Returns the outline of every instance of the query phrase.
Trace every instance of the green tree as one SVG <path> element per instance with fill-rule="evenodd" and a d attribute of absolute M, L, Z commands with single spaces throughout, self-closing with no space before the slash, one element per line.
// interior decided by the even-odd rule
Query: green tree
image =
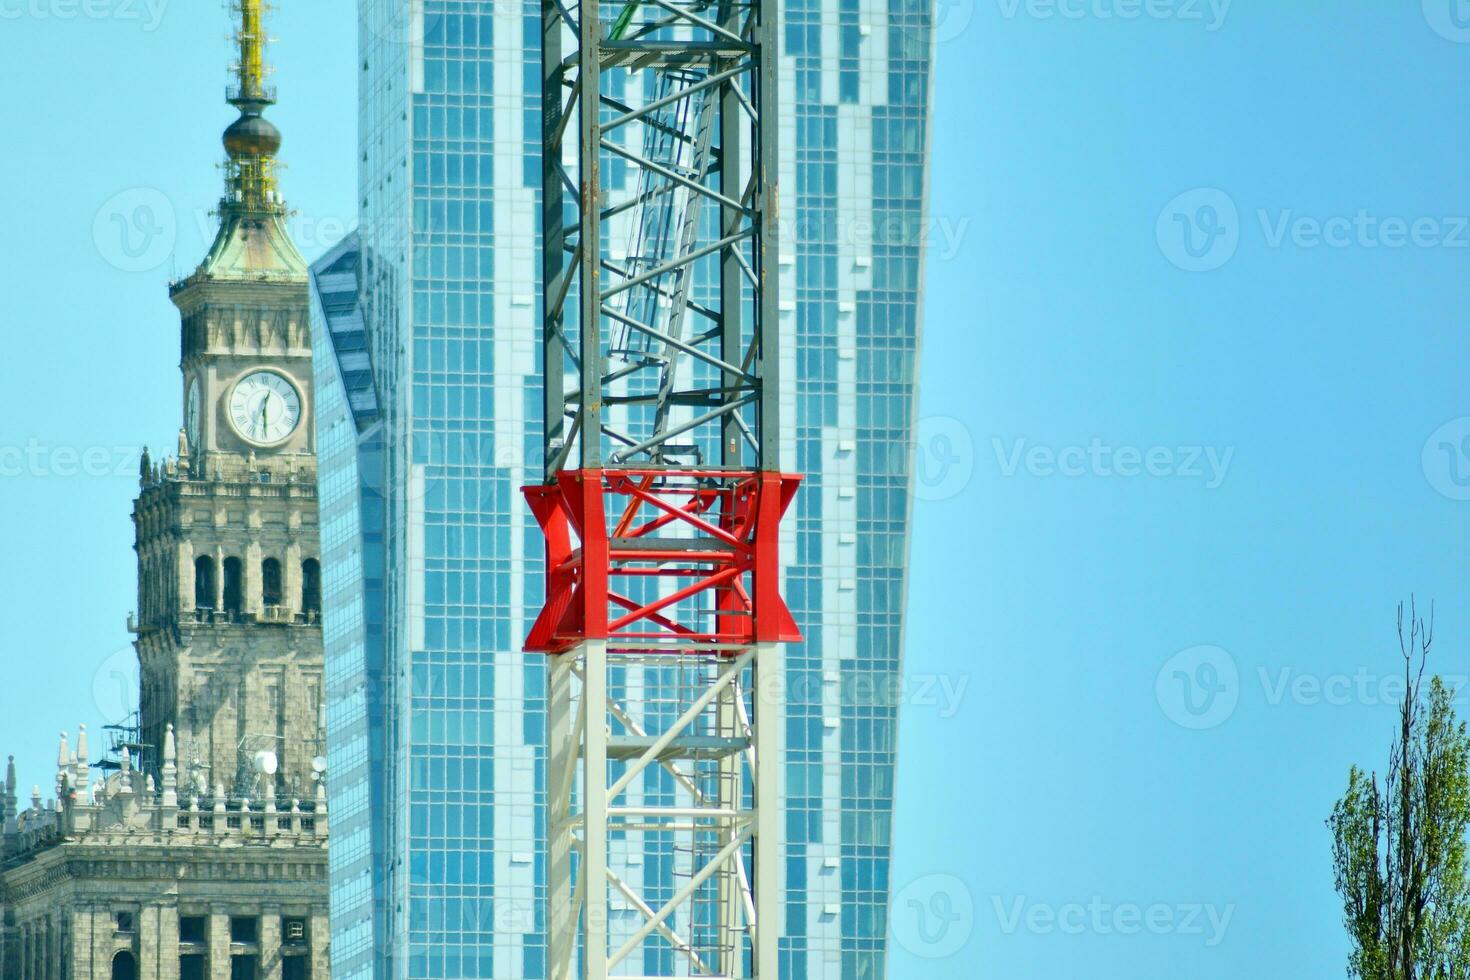
<path fill-rule="evenodd" d="M 1433 641 L 1432 610 L 1428 627 L 1411 604 L 1406 627 L 1404 606 L 1398 608 L 1399 641 L 1405 664 L 1405 693 L 1399 715 L 1399 724 L 1381 786 L 1377 775 L 1352 767 L 1347 790 L 1327 823 L 1332 831 L 1336 889 L 1344 901 L 1345 921 L 1353 946 L 1347 973 L 1362 980 L 1470 980 L 1470 880 L 1467 876 L 1467 827 L 1470 823 L 1470 739 L 1465 724 L 1456 719 L 1453 704 L 1455 693 L 1433 676 L 1425 694 L 1423 680 Z"/>

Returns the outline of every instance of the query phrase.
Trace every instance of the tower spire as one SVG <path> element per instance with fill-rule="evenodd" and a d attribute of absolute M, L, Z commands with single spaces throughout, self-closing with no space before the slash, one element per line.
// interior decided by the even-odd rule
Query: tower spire
<path fill-rule="evenodd" d="M 238 106 L 240 101 L 256 101 L 270 103 L 275 100 L 267 95 L 264 84 L 265 73 L 264 50 L 267 39 L 263 32 L 263 6 L 261 0 L 238 0 L 237 5 L 241 23 L 236 38 L 241 56 L 238 68 L 238 88 L 230 101 Z"/>
<path fill-rule="evenodd" d="M 14 756 L 10 755 L 8 759 L 3 790 L 3 831 L 5 835 L 13 835 L 17 829 L 17 815 L 18 803 L 16 794 L 17 780 Z"/>
<path fill-rule="evenodd" d="M 239 110 L 241 116 L 224 133 L 224 143 L 229 159 L 227 166 L 227 189 L 221 210 L 226 213 L 256 215 L 283 214 L 285 209 L 278 192 L 276 178 L 276 157 L 281 144 L 281 134 L 275 126 L 263 118 L 264 111 L 276 102 L 275 91 L 264 83 L 268 73 L 264 52 L 268 39 L 264 30 L 265 0 L 233 0 L 239 20 L 236 36 L 239 58 L 236 78 L 228 93 L 227 101 Z"/>

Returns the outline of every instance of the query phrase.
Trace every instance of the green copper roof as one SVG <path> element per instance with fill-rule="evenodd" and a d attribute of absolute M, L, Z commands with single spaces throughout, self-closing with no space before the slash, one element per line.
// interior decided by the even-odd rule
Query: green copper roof
<path fill-rule="evenodd" d="M 221 217 L 221 227 L 210 251 L 195 274 L 215 279 L 237 279 L 247 281 L 266 279 L 305 280 L 309 267 L 290 238 L 282 216 L 273 214 L 251 214 L 225 209 Z"/>

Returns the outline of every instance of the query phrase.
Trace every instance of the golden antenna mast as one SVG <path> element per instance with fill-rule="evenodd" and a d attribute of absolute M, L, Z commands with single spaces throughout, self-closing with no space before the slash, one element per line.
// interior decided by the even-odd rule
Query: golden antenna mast
<path fill-rule="evenodd" d="M 224 143 L 229 156 L 227 190 L 222 208 L 252 214 L 284 214 L 285 208 L 276 189 L 276 156 L 282 140 L 279 131 L 261 115 L 275 100 L 275 92 L 264 83 L 268 72 L 263 51 L 268 41 L 264 28 L 264 18 L 268 8 L 264 0 L 234 0 L 234 9 L 239 15 L 239 27 L 236 37 L 239 53 L 238 78 L 227 100 L 240 111 L 240 117 L 224 134 Z"/>
<path fill-rule="evenodd" d="M 241 18 L 241 25 L 237 35 L 240 55 L 239 70 L 239 99 L 266 102 L 273 101 L 266 98 L 264 83 L 265 75 L 264 50 L 267 40 L 263 33 L 263 0 L 239 0 L 238 7 Z"/>

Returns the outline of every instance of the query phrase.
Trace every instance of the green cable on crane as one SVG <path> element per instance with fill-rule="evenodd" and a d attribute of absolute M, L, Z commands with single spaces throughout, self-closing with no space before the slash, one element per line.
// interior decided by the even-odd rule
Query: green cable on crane
<path fill-rule="evenodd" d="M 637 11 L 642 5 L 642 0 L 631 0 L 623 9 L 614 23 L 609 34 L 609 39 L 614 41 L 621 40 Z"/>

